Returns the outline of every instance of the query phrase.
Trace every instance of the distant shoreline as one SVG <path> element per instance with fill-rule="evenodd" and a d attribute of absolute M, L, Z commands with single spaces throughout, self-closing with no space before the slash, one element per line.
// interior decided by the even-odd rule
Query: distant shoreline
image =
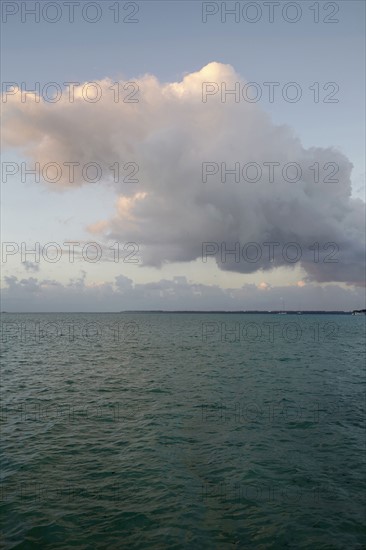
<path fill-rule="evenodd" d="M 251 310 L 247 311 L 243 310 L 239 311 L 211 310 L 132 310 L 124 310 L 126 311 L 111 312 L 106 311 L 100 312 L 96 311 L 92 312 L 84 311 L 76 311 L 32 312 L 3 311 L 1 314 L 68 314 L 110 314 L 114 315 L 123 314 L 235 314 L 257 314 L 276 315 L 280 314 L 295 315 L 352 315 L 356 313 L 365 315 L 366 310 L 340 311 L 336 310 L 332 311 L 317 310 L 295 311 L 280 311 L 282 310 L 271 311 Z"/>

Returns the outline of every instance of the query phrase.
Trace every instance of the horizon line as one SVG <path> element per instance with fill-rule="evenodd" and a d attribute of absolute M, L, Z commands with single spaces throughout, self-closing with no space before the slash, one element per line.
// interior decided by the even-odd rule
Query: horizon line
<path fill-rule="evenodd" d="M 211 313 L 220 314 L 220 313 L 227 314 L 280 314 L 282 313 L 289 314 L 349 314 L 355 312 L 366 313 L 366 309 L 340 310 L 158 310 L 153 309 L 149 310 L 132 310 L 110 311 L 5 311 L 1 311 L 0 314 L 68 314 L 82 313 L 87 314 L 114 314 L 137 313 L 167 313 L 198 314 L 203 313 L 207 314 Z"/>

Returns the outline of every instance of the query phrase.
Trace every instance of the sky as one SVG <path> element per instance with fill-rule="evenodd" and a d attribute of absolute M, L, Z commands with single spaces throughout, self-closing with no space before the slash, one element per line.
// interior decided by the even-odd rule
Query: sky
<path fill-rule="evenodd" d="M 365 5 L 362 1 L 304 2 L 200 2 L 194 1 L 76 2 L 71 23 L 68 3 L 2 2 L 2 309 L 6 311 L 116 311 L 136 309 L 245 310 L 298 309 L 351 310 L 365 307 L 364 267 L 365 179 Z M 39 165 L 40 178 L 25 172 Z M 24 10 L 39 9 L 39 20 Z M 69 82 L 76 82 L 71 103 Z M 56 89 L 61 94 L 57 102 L 52 99 Z"/>

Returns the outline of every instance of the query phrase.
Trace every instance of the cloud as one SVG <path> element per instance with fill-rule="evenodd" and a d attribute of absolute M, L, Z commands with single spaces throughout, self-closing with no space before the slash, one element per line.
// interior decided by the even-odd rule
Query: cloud
<path fill-rule="evenodd" d="M 265 282 L 261 282 L 258 286 L 257 284 L 257 288 L 260 290 L 266 291 L 270 289 L 271 288 L 269 284 Z"/>
<path fill-rule="evenodd" d="M 115 185 L 117 195 L 115 216 L 108 220 L 96 220 L 89 228 L 94 233 L 123 242 L 139 243 L 143 264 L 158 267 L 168 262 L 188 262 L 201 257 L 203 242 L 219 243 L 215 258 L 220 269 L 246 273 L 262 272 L 290 264 L 281 252 L 287 243 L 294 242 L 302 249 L 301 265 L 307 273 L 306 282 L 343 282 L 356 285 L 364 285 L 364 246 L 365 226 L 364 203 L 359 199 L 351 197 L 351 163 L 345 155 L 333 148 L 303 147 L 299 139 L 289 127 L 275 125 L 259 105 L 246 101 L 221 103 L 220 93 L 208 98 L 206 103 L 202 102 L 202 84 L 206 82 L 226 83 L 228 89 L 232 89 L 241 78 L 230 65 L 211 63 L 199 71 L 188 74 L 179 82 L 164 84 L 149 74 L 137 80 L 140 91 L 139 103 L 116 103 L 109 88 L 113 83 L 109 78 L 98 82 L 104 94 L 98 103 L 86 103 L 78 93 L 74 103 L 68 102 L 66 93 L 56 104 L 21 102 L 17 95 L 9 96 L 5 108 L 4 138 L 7 145 L 20 148 L 33 161 L 41 164 L 77 161 L 82 166 L 89 162 L 98 162 L 102 168 L 101 184 Z M 250 163 L 279 163 L 280 169 L 273 182 L 235 182 L 229 176 L 225 184 L 221 182 L 219 173 L 202 183 L 202 165 L 205 161 L 233 168 L 238 161 L 241 167 Z M 222 260 L 221 243 L 230 249 L 251 242 L 259 243 L 264 253 L 256 263 L 230 255 Z M 138 183 L 114 182 L 110 167 L 117 162 L 124 173 L 126 161 L 138 166 Z M 301 178 L 294 183 L 284 180 L 281 170 L 288 163 L 297 163 L 302 172 Z M 63 170 L 60 180 L 51 186 L 69 187 L 86 184 L 77 169 L 73 185 L 68 180 L 68 170 Z M 265 242 L 281 243 L 274 262 L 263 248 Z M 314 169 L 328 167 L 318 183 L 314 183 Z M 335 243 L 337 262 L 325 262 L 333 250 L 327 243 Z M 310 248 L 315 242 L 320 244 L 318 262 Z M 338 182 L 324 182 L 334 167 Z"/>
<path fill-rule="evenodd" d="M 265 283 L 261 285 L 246 284 L 236 289 L 223 289 L 216 285 L 195 284 L 184 277 L 177 277 L 144 284 L 136 284 L 130 279 L 122 275 L 115 277 L 114 281 L 108 281 L 97 284 L 88 284 L 86 275 L 83 271 L 80 277 L 63 284 L 54 280 L 30 278 L 20 280 L 14 276 L 4 278 L 6 286 L 2 291 L 2 307 L 4 311 L 41 312 L 68 311 L 72 312 L 83 311 L 87 312 L 106 311 L 116 312 L 127 310 L 234 310 L 278 310 L 282 308 L 284 298 L 287 310 L 316 310 L 320 308 L 326 310 L 346 310 L 365 308 L 365 297 L 362 288 L 344 288 L 336 284 L 320 285 L 310 284 L 301 287 L 297 284 L 280 287 L 272 287 Z"/>
<path fill-rule="evenodd" d="M 28 261 L 24 261 L 23 263 L 24 267 L 27 272 L 38 272 L 39 270 L 39 264 Z"/>

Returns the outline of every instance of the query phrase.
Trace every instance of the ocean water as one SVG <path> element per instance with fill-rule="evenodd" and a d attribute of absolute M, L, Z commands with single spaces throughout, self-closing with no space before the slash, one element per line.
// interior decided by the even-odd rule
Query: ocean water
<path fill-rule="evenodd" d="M 365 512 L 366 477 L 365 462 L 365 316 L 336 315 L 130 314 L 4 314 L 3 320 L 1 517 L 3 548 L 154 549 L 284 549 L 360 549 L 366 547 Z"/>

